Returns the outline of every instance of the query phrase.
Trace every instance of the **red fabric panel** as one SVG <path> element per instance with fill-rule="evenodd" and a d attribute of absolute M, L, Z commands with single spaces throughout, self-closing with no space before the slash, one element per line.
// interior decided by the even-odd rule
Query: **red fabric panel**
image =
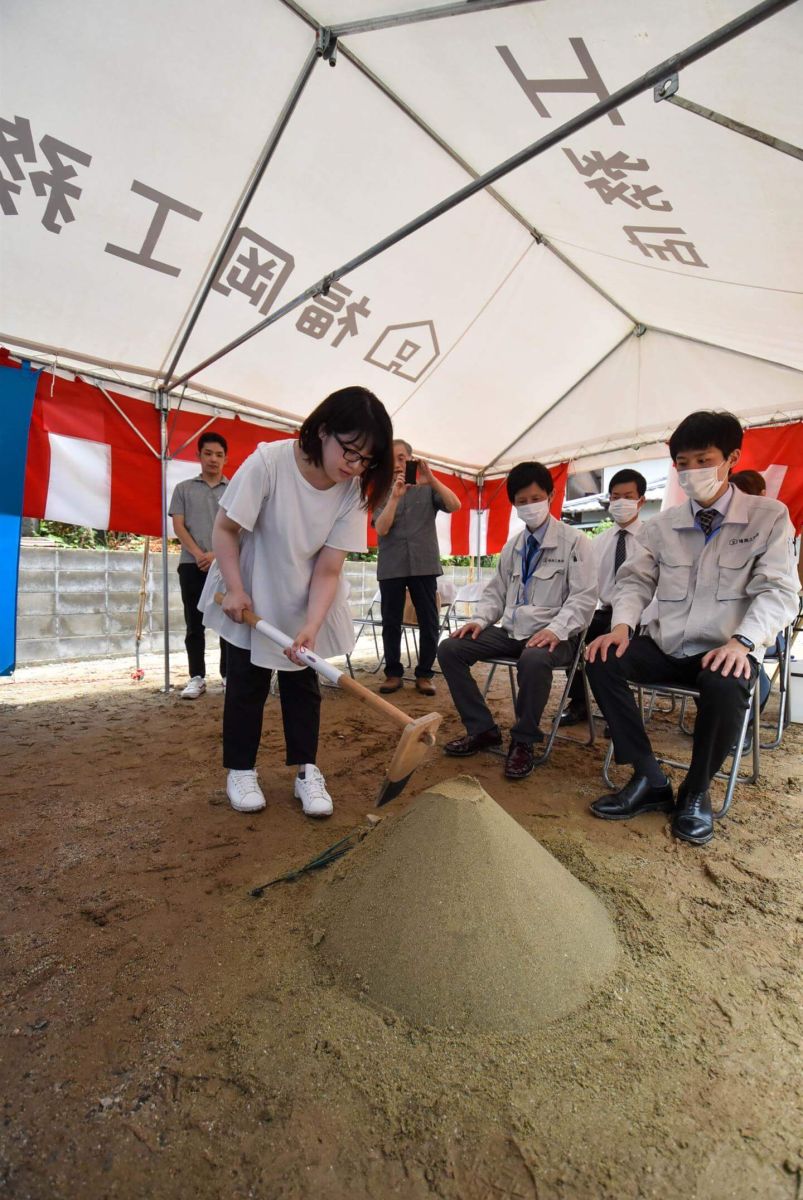
<path fill-rule="evenodd" d="M 778 497 L 789 509 L 792 522 L 797 533 L 803 529 L 803 421 L 786 425 L 750 429 L 745 432 L 741 456 L 735 470 L 748 469 L 763 472 L 772 465 L 785 465 L 787 469 Z"/>

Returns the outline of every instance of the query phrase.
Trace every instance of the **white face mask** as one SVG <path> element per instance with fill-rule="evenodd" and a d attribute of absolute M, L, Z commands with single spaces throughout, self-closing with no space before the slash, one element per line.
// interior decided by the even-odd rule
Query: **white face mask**
<path fill-rule="evenodd" d="M 719 474 L 720 466 L 715 466 L 686 470 L 677 471 L 679 485 L 686 495 L 699 504 L 705 504 L 712 500 L 721 487 L 723 482 Z M 727 461 L 724 465 L 726 470 L 728 466 Z"/>
<path fill-rule="evenodd" d="M 626 525 L 636 516 L 639 510 L 639 502 L 628 498 L 620 498 L 611 501 L 609 505 L 609 510 L 610 515 L 615 522 L 620 525 Z"/>
<path fill-rule="evenodd" d="M 547 499 L 536 503 L 525 505 L 517 505 L 516 510 L 518 517 L 532 530 L 539 528 L 546 520 L 549 514 L 550 503 Z"/>

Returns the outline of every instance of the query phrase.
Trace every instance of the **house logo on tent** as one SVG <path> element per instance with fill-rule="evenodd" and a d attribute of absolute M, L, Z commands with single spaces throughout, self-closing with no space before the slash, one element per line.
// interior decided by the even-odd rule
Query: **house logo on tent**
<path fill-rule="evenodd" d="M 411 382 L 417 382 L 439 355 L 440 351 L 434 325 L 431 320 L 389 325 L 383 332 L 365 357 L 365 361 L 394 373 Z"/>

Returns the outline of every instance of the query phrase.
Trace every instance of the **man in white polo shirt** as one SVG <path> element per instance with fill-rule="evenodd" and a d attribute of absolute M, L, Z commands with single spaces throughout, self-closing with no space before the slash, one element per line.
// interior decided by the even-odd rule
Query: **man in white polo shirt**
<path fill-rule="evenodd" d="M 197 448 L 202 473 L 179 483 L 174 490 L 169 509 L 175 532 L 182 546 L 178 572 L 186 625 L 185 644 L 188 656 L 190 680 L 181 693 L 182 698 L 195 700 L 206 691 L 205 640 L 203 617 L 198 604 L 214 555 L 212 551 L 212 532 L 220 500 L 229 482 L 222 472 L 227 459 L 227 442 L 222 435 L 210 430 L 200 435 Z M 225 688 L 226 668 L 226 641 L 220 640 L 220 672 Z"/>

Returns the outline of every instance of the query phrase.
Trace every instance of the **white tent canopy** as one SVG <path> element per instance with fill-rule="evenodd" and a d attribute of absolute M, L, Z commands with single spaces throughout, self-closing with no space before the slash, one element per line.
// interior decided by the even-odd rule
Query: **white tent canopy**
<path fill-rule="evenodd" d="M 164 379 L 217 256 L 234 235 L 171 378 L 179 377 L 372 244 L 585 109 L 740 15 L 746 0 L 627 1 L 539 0 L 492 8 L 467 2 L 457 15 L 340 35 L 334 69 L 314 54 L 317 29 L 398 12 L 405 0 L 310 0 L 307 10 L 283 0 L 85 0 L 78 6 L 43 0 L 8 0 L 5 21 L 0 148 L 1 247 L 0 342 L 156 390 Z M 370 387 L 385 401 L 400 434 L 437 462 L 477 473 L 498 473 L 524 457 L 594 463 L 649 454 L 684 414 L 696 407 L 729 407 L 748 424 L 803 417 L 801 188 L 803 123 L 799 94 L 803 5 L 783 9 L 679 72 L 678 95 L 791 145 L 778 149 L 647 92 L 613 110 L 350 273 L 192 377 L 188 392 L 299 420 L 330 390 L 354 382 Z M 238 211 L 267 143 L 274 152 L 244 214 Z"/>

